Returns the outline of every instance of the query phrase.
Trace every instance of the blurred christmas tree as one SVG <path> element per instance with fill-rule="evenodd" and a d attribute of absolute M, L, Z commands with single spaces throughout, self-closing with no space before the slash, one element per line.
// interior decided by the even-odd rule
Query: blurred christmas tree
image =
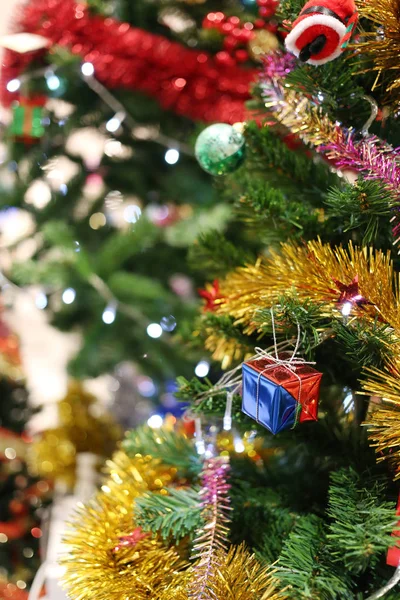
<path fill-rule="evenodd" d="M 2 320 L 0 326 L 0 459 L 0 594 L 2 598 L 15 598 L 22 600 L 27 597 L 27 590 L 40 564 L 39 543 L 42 533 L 40 523 L 42 506 L 49 494 L 49 485 L 46 480 L 31 477 L 27 469 L 27 453 L 30 442 L 26 429 L 26 424 L 32 413 L 27 401 L 27 391 L 23 382 L 17 337 L 10 332 Z"/>
<path fill-rule="evenodd" d="M 12 106 L 12 121 L 6 133 L 10 143 L 2 171 L 2 216 L 5 230 L 9 218 L 20 216 L 21 232 L 7 241 L 9 250 L 4 274 L 15 284 L 29 288 L 38 307 L 48 310 L 55 325 L 65 330 L 76 328 L 83 332 L 82 348 L 70 366 L 74 377 L 97 376 L 123 361 L 134 359 L 148 375 L 164 380 L 180 372 L 189 373 L 201 355 L 183 348 L 180 338 L 174 341 L 176 332 L 185 337 L 195 309 L 196 289 L 204 279 L 186 266 L 187 249 L 202 231 L 225 230 L 232 213 L 229 203 L 217 203 L 210 178 L 197 166 L 190 140 L 201 122 L 221 121 L 231 123 L 243 120 L 251 82 L 255 79 L 257 59 L 261 51 L 277 45 L 276 26 L 270 22 L 275 6 L 274 1 L 262 17 L 258 6 L 227 2 L 90 2 L 85 5 L 69 0 L 29 2 L 18 20 L 20 33 L 7 38 L 3 72 L 3 101 Z"/>
<path fill-rule="evenodd" d="M 114 600 L 125 594 L 129 598 L 236 600 L 395 600 L 399 597 L 400 557 L 396 505 L 400 464 L 400 363 L 398 224 L 399 142 L 398 3 L 362 3 L 362 26 L 349 47 L 359 17 L 354 2 L 300 3 L 288 0 L 278 7 L 279 28 L 286 33 L 293 22 L 286 46 L 301 59 L 300 63 L 282 47 L 266 56 L 254 93 L 253 107 L 259 109 L 257 123 L 247 122 L 244 128 L 218 124 L 203 130 L 196 143 L 196 154 L 205 171 L 227 175 L 216 183 L 221 198 L 232 207 L 231 219 L 222 236 L 220 230 L 205 232 L 190 249 L 190 260 L 209 280 L 202 293 L 205 305 L 196 325 L 196 341 L 202 340 L 218 365 L 232 369 L 216 383 L 203 378 L 179 379 L 179 397 L 190 404 L 195 437 L 188 433 L 189 422 L 155 430 L 147 426 L 129 432 L 122 448 L 107 465 L 109 479 L 91 502 L 77 513 L 69 539 L 71 553 L 66 562 L 65 584 L 72 598 Z M 207 18 L 212 30 L 227 24 L 224 15 L 212 12 Z M 269 3 L 257 1 L 258 10 Z"/>

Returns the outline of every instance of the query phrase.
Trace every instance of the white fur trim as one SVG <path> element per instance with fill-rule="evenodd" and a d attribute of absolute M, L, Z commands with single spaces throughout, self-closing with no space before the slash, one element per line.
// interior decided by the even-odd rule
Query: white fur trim
<path fill-rule="evenodd" d="M 311 59 L 306 63 L 313 65 L 322 65 L 332 60 L 342 54 L 340 43 L 346 32 L 346 26 L 339 20 L 331 16 L 320 14 L 314 14 L 300 21 L 289 34 L 286 38 L 285 41 L 286 48 L 296 56 L 299 56 L 300 52 L 296 45 L 296 41 L 302 33 L 312 25 L 324 25 L 336 31 L 338 35 L 338 45 L 335 51 L 328 57 L 317 60 Z"/>

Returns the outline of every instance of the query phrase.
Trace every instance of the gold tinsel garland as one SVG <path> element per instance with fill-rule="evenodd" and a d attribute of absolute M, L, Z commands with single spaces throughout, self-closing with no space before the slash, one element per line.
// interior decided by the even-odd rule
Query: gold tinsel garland
<path fill-rule="evenodd" d="M 340 141 L 343 136 L 342 130 L 323 113 L 322 109 L 313 103 L 307 97 L 286 86 L 283 82 L 275 81 L 276 93 L 272 94 L 270 99 L 265 99 L 265 107 L 272 110 L 276 121 L 296 135 L 306 144 L 310 144 L 317 148 L 320 146 Z"/>
<path fill-rule="evenodd" d="M 136 527 L 133 518 L 133 505 L 135 498 L 150 490 L 162 490 L 165 484 L 171 483 L 176 473 L 176 469 L 166 467 L 149 457 L 136 456 L 130 459 L 123 451 L 118 451 L 111 461 L 107 462 L 108 479 L 90 503 L 78 509 L 65 539 L 69 551 L 62 562 L 65 568 L 64 585 L 71 598 L 78 600 L 139 600 L 158 597 L 159 590 L 169 583 L 172 579 L 186 563 L 174 548 L 167 548 L 161 541 L 150 536 L 140 536 L 136 543 L 126 546 L 119 543 L 122 537 L 131 536 Z"/>
<path fill-rule="evenodd" d="M 365 375 L 367 379 L 363 382 L 362 386 L 365 393 L 378 397 L 378 403 L 370 406 L 374 407 L 369 413 L 367 422 L 365 424 L 368 429 L 368 434 L 371 444 L 375 449 L 378 456 L 377 461 L 388 461 L 394 471 L 396 480 L 400 480 L 400 360 L 398 356 L 394 361 L 389 362 L 385 371 L 377 369 L 369 369 Z"/>
<path fill-rule="evenodd" d="M 278 589 L 278 582 L 274 577 L 275 569 L 261 565 L 253 555 L 243 545 L 237 546 L 232 546 L 227 553 L 220 551 L 219 562 L 220 566 L 212 580 L 207 598 L 215 600 L 286 600 L 288 597 L 284 591 Z M 176 576 L 171 585 L 160 595 L 160 600 L 188 600 L 188 588 L 194 569 L 190 569 Z"/>
<path fill-rule="evenodd" d="M 176 483 L 177 469 L 164 466 L 157 460 L 139 455 L 131 458 L 123 451 L 118 451 L 107 464 L 108 479 L 90 503 L 79 507 L 65 537 L 68 551 L 62 561 L 65 571 L 63 584 L 72 600 L 187 600 L 190 586 L 197 565 L 190 566 L 182 555 L 182 548 L 166 546 L 160 539 L 140 531 L 136 538 L 133 534 L 138 532 L 134 522 L 134 500 L 149 490 L 157 490 L 165 494 L 167 486 Z M 286 600 L 285 591 L 279 591 L 279 581 L 274 578 L 274 570 L 261 565 L 242 545 L 220 553 L 219 567 L 210 581 L 210 596 L 215 600 Z M 133 539 L 133 543 L 120 543 L 125 539 Z"/>
<path fill-rule="evenodd" d="M 279 298 L 287 294 L 294 295 L 301 300 L 310 299 L 321 306 L 322 315 L 331 318 L 336 317 L 342 319 L 340 296 L 340 285 L 349 286 L 354 280 L 358 279 L 359 296 L 364 300 L 361 304 L 354 303 L 352 309 L 352 317 L 357 316 L 372 324 L 377 320 L 391 327 L 392 345 L 400 345 L 400 324 L 399 275 L 395 274 L 390 252 L 385 253 L 371 248 L 357 248 L 350 243 L 347 249 L 342 247 L 332 248 L 318 240 L 301 245 L 290 243 L 282 244 L 280 250 L 271 250 L 267 258 L 259 258 L 256 263 L 242 267 L 229 274 L 221 284 L 222 299 L 217 301 L 216 314 L 229 316 L 234 319 L 235 324 L 242 326 L 244 334 L 249 335 L 263 330 L 263 325 L 259 317 L 260 309 L 269 308 L 278 302 Z M 213 357 L 222 361 L 225 368 L 231 362 L 237 360 L 242 347 L 234 341 L 219 337 L 215 332 L 211 332 L 206 341 L 207 348 L 214 353 Z"/>
<path fill-rule="evenodd" d="M 361 18 L 369 20 L 375 30 L 368 32 L 362 32 L 362 41 L 352 46 L 357 53 L 365 56 L 363 67 L 363 72 L 376 72 L 377 76 L 372 90 L 378 86 L 383 87 L 386 95 L 386 103 L 399 106 L 400 98 L 400 0 L 369 0 L 358 2 L 358 9 Z"/>
<path fill-rule="evenodd" d="M 36 436 L 30 449 L 29 464 L 31 471 L 36 475 L 54 480 L 59 479 L 67 483 L 69 487 L 73 487 L 75 481 L 76 459 L 78 453 L 89 452 L 99 456 L 110 455 L 113 451 L 122 434 L 121 429 L 110 415 L 104 413 L 99 416 L 95 415 L 97 399 L 85 390 L 82 384 L 76 381 L 70 381 L 66 395 L 58 404 L 59 425 L 57 428 L 49 429 Z"/>

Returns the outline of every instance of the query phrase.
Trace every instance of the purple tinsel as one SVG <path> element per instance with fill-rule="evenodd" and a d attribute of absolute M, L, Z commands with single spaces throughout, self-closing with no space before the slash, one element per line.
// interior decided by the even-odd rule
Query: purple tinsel
<path fill-rule="evenodd" d="M 268 54 L 263 57 L 263 68 L 261 76 L 262 82 L 266 83 L 271 80 L 279 78 L 281 79 L 286 77 L 291 71 L 293 71 L 296 65 L 296 58 L 291 54 L 278 51 Z"/>
<path fill-rule="evenodd" d="M 321 151 L 334 160 L 337 167 L 351 169 L 363 174 L 366 179 L 377 180 L 382 181 L 393 194 L 395 203 L 400 202 L 400 165 L 399 160 L 400 152 L 400 148 L 393 148 L 385 143 L 377 137 L 371 135 L 359 141 L 354 141 L 354 134 L 348 134 L 346 135 L 338 136 L 338 139 L 330 144 L 320 148 Z M 394 243 L 397 243 L 400 232 L 400 215 L 397 207 L 394 216 L 392 220 L 393 226 Z"/>

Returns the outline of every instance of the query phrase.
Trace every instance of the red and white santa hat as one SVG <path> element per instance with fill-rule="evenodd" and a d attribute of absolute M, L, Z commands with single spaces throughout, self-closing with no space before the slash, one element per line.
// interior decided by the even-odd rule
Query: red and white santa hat
<path fill-rule="evenodd" d="M 313 65 L 321 65 L 334 59 L 340 55 L 345 48 L 351 36 L 357 22 L 358 16 L 354 0 L 309 0 L 305 5 L 299 16 L 294 22 L 291 31 L 286 38 L 285 43 L 288 50 L 302 59 L 306 62 Z"/>

